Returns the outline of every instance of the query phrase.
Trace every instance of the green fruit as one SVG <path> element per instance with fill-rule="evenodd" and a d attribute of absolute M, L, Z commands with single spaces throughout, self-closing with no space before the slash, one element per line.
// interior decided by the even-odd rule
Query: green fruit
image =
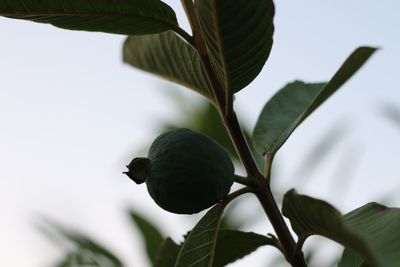
<path fill-rule="evenodd" d="M 147 158 L 136 158 L 128 165 L 129 171 L 125 173 L 137 183 L 146 182 L 147 188 L 149 193 L 156 203 L 162 208 L 173 213 L 186 214 L 190 214 L 197 213 L 215 204 L 228 194 L 233 183 L 234 175 L 234 167 L 228 154 L 222 147 L 206 136 L 188 129 L 177 129 L 162 134 L 153 142 L 149 150 Z"/>

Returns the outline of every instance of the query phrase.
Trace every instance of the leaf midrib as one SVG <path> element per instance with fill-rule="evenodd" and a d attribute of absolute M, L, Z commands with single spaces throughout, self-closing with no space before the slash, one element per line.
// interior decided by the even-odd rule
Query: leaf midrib
<path fill-rule="evenodd" d="M 287 129 L 279 136 L 278 140 L 279 141 L 275 143 L 270 150 L 267 149 L 265 153 L 264 151 L 264 156 L 268 154 L 270 154 L 274 155 L 278 150 L 285 142 L 289 137 L 290 135 L 299 125 L 301 123 L 307 118 L 307 114 L 310 112 L 311 114 L 314 107 L 314 105 L 317 101 L 320 96 L 328 86 L 330 82 L 326 83 L 324 87 L 322 87 L 321 91 L 315 96 L 311 102 L 310 106 L 293 121 Z"/>
<path fill-rule="evenodd" d="M 220 22 L 218 19 L 219 9 L 217 3 L 217 1 L 213 1 L 211 5 L 213 6 L 215 12 L 212 15 L 214 21 L 214 25 L 216 29 L 217 33 L 215 36 L 218 48 L 220 53 L 221 53 L 222 67 L 224 71 L 223 76 L 224 74 L 224 79 L 225 93 L 227 94 L 231 94 L 230 73 L 229 69 L 227 68 L 228 64 L 226 56 L 226 51 L 223 44 L 222 40 L 222 36 Z"/>
<path fill-rule="evenodd" d="M 30 17 L 41 16 L 46 17 L 44 16 L 52 17 L 50 16 L 69 17 L 103 17 L 101 18 L 108 17 L 117 17 L 123 19 L 136 19 L 140 18 L 148 22 L 153 22 L 161 26 L 172 29 L 176 29 L 177 25 L 160 20 L 152 17 L 136 15 L 120 13 L 111 13 L 107 12 L 103 13 L 96 13 L 80 12 L 78 11 L 73 13 L 61 12 L 31 12 L 9 13 L 0 13 L 0 16 L 9 17 L 9 18 L 18 17 Z"/>
<path fill-rule="evenodd" d="M 218 235 L 219 227 L 220 229 L 221 217 L 223 212 L 227 204 L 227 203 L 223 204 L 219 204 L 221 205 L 218 210 L 216 218 L 211 222 L 210 223 L 210 224 L 214 222 L 216 220 L 218 220 L 217 225 L 215 229 L 215 233 L 213 234 L 213 238 L 211 241 L 211 251 L 204 256 L 193 263 L 190 266 L 197 263 L 202 261 L 208 257 L 209 257 L 208 263 L 207 265 L 208 267 L 212 267 L 213 262 L 214 258 L 216 244 L 216 240 Z M 182 258 L 183 252 L 182 254 L 183 249 L 186 245 L 186 243 L 183 243 L 181 250 L 179 253 L 175 263 L 175 267 L 179 260 L 181 256 Z M 188 237 L 188 238 L 194 233 L 192 232 L 191 231 Z"/>

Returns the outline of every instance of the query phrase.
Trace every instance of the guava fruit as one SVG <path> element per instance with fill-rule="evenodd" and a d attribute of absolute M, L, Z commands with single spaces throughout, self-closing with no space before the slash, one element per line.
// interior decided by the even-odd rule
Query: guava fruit
<path fill-rule="evenodd" d="M 162 134 L 153 141 L 146 158 L 134 158 L 128 166 L 128 172 L 124 172 L 137 183 L 146 183 L 149 194 L 160 207 L 171 212 L 181 214 L 190 214 L 197 213 L 215 204 L 228 194 L 233 183 L 234 177 L 234 166 L 226 150 L 207 136 L 191 130 L 190 129 L 180 128 Z"/>

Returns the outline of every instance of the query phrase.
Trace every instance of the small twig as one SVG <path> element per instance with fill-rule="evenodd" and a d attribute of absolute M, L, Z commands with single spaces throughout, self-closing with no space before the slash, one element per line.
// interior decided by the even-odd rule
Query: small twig
<path fill-rule="evenodd" d="M 245 187 L 231 193 L 224 198 L 221 203 L 222 203 L 224 209 L 232 200 L 233 200 L 240 196 L 244 194 L 253 192 L 251 188 L 249 187 Z"/>

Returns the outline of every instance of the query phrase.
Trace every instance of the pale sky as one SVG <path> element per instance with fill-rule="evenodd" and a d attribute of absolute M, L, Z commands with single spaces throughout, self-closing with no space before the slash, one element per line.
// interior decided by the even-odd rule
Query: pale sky
<path fill-rule="evenodd" d="M 174 104 L 162 91 L 171 84 L 122 64 L 121 55 L 123 36 L 62 30 L 48 25 L 0 18 L 0 32 L 3 36 L 0 45 L 0 214 L 0 265 L 11 267 L 31 267 L 48 266 L 59 256 L 57 248 L 39 233 L 34 225 L 39 215 L 44 215 L 86 232 L 111 247 L 130 267 L 147 265 L 146 260 L 141 254 L 142 246 L 129 224 L 124 212 L 125 207 L 133 207 L 157 222 L 163 230 L 178 240 L 194 224 L 189 217 L 168 213 L 157 207 L 149 197 L 144 186 L 137 186 L 120 173 L 138 149 L 145 147 L 159 134 L 157 130 L 160 120 L 181 118 Z M 313 82 L 326 80 L 331 77 L 348 55 L 359 45 L 379 46 L 381 50 L 374 55 L 361 71 L 301 126 L 278 154 L 278 175 L 273 184 L 275 191 L 285 191 L 295 186 L 301 192 L 330 201 L 344 212 L 360 206 L 370 201 L 379 201 L 390 192 L 400 191 L 399 175 L 400 129 L 381 116 L 379 109 L 381 104 L 387 102 L 400 107 L 400 89 L 398 84 L 400 55 L 400 2 L 396 0 L 374 1 L 370 0 L 310 1 L 277 1 L 275 42 L 269 61 L 258 78 L 251 85 L 236 96 L 237 113 L 247 126 L 253 127 L 261 109 L 269 97 L 288 82 L 297 79 Z M 342 120 L 351 126 L 344 139 L 304 185 L 296 174 L 300 163 L 315 142 Z M 272 249 L 265 249 L 231 266 L 264 266 Z M 353 153 L 360 156 L 349 180 L 338 169 L 344 159 Z M 167 89 L 182 92 L 191 104 L 201 97 L 181 87 Z M 165 1 L 175 8 L 183 27 L 187 28 L 179 1 Z M 265 233 L 270 230 L 266 219 L 249 230 Z M 257 203 L 251 201 L 243 208 L 243 213 L 256 209 Z M 329 188 L 337 183 L 349 186 L 336 191 Z M 400 206 L 400 198 L 392 200 L 391 204 Z"/>

